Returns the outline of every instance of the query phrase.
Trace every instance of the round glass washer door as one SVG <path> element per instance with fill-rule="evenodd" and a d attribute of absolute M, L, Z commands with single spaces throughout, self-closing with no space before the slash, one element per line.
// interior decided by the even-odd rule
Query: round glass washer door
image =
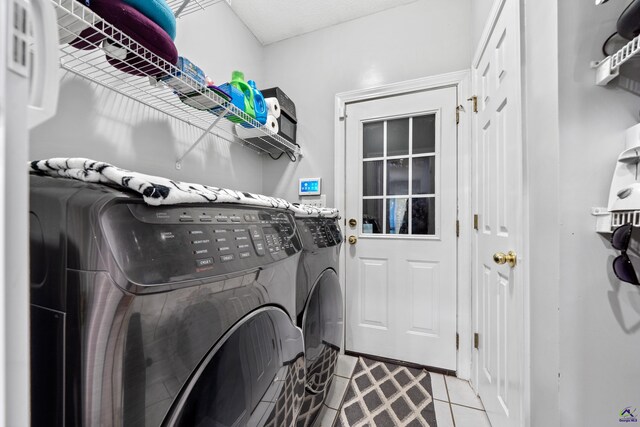
<path fill-rule="evenodd" d="M 305 344 L 306 388 L 313 393 L 323 392 L 335 369 L 342 341 L 343 321 L 342 315 L 343 311 L 342 296 L 338 277 L 334 269 L 327 269 L 320 276 L 313 287 L 306 304 L 302 322 Z"/>
<path fill-rule="evenodd" d="M 275 307 L 264 307 L 249 314 L 228 331 L 209 352 L 178 396 L 161 425 L 190 427 L 211 426 L 292 426 L 301 407 L 304 394 L 304 348 L 302 334 L 283 310 Z"/>

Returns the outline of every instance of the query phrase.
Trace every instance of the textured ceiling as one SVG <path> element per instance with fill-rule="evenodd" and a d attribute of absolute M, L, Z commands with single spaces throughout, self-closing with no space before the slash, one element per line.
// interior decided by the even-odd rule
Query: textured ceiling
<path fill-rule="evenodd" d="M 401 5 L 411 3 L 417 0 L 267 0 L 232 0 L 229 5 L 261 43 L 265 45 L 355 19 L 375 13 Z"/>

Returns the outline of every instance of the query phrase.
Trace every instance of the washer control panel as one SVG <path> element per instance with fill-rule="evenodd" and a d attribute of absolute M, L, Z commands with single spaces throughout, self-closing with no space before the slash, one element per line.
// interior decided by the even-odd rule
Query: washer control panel
<path fill-rule="evenodd" d="M 343 237 L 337 219 L 325 218 L 298 218 L 296 220 L 300 234 L 302 238 L 304 248 L 317 249 L 331 247 L 339 245 L 343 242 Z"/>
<path fill-rule="evenodd" d="M 291 214 L 273 209 L 252 208 L 244 206 L 223 205 L 219 207 L 183 207 L 179 206 L 163 207 L 154 207 L 142 204 L 120 204 L 109 207 L 102 217 L 102 226 L 118 266 L 132 281 L 142 284 L 166 283 L 197 278 L 228 274 L 258 267 L 290 257 L 301 250 L 301 243 Z"/>

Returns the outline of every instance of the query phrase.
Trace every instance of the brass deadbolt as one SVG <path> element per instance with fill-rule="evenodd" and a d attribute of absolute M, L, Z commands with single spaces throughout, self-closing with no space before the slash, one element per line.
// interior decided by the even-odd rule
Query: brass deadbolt
<path fill-rule="evenodd" d="M 355 227 L 357 224 L 357 220 L 353 218 L 349 219 L 349 224 L 351 227 Z"/>

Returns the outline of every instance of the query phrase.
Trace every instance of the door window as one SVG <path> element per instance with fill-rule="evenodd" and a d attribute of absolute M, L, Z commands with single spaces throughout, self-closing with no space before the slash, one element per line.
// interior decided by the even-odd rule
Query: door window
<path fill-rule="evenodd" d="M 367 122 L 363 122 L 362 157 L 362 233 L 369 234 L 402 235 L 435 235 L 436 225 L 436 114 L 426 114 L 418 116 L 396 119 Z"/>

